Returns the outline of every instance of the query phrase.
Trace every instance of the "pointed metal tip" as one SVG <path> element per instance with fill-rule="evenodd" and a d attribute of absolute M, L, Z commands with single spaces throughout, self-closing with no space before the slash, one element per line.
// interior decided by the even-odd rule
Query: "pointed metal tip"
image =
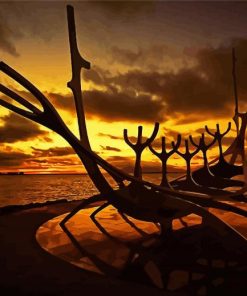
<path fill-rule="evenodd" d="M 72 5 L 67 5 L 67 7 L 66 5 L 67 9 L 74 9 Z"/>
<path fill-rule="evenodd" d="M 71 14 L 74 15 L 74 10 L 73 6 L 69 5 L 67 5 L 67 14 Z"/>

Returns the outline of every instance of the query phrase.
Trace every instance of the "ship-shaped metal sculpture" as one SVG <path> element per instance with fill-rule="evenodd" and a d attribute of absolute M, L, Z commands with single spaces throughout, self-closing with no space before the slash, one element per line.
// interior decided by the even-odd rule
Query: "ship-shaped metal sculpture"
<path fill-rule="evenodd" d="M 80 138 L 76 137 L 66 125 L 50 101 L 30 82 L 19 73 L 5 63 L 0 61 L 0 70 L 22 86 L 35 97 L 43 109 L 38 108 L 26 99 L 9 88 L 1 84 L 0 89 L 2 93 L 25 108 L 18 107 L 0 98 L 0 105 L 18 114 L 42 125 L 62 136 L 76 152 L 99 193 L 84 200 L 62 220 L 61 226 L 73 241 L 73 237 L 66 227 L 66 222 L 83 208 L 96 202 L 103 203 L 92 214 L 92 219 L 105 235 L 111 235 L 102 228 L 94 216 L 110 205 L 114 207 L 124 216 L 155 223 L 160 227 L 158 246 L 163 246 L 163 242 L 170 238 L 174 233 L 172 222 L 176 219 L 181 219 L 187 215 L 194 214 L 202 218 L 202 224 L 210 227 L 230 250 L 234 249 L 233 242 L 237 243 L 238 252 L 241 254 L 243 262 L 247 262 L 246 254 L 247 240 L 237 231 L 210 212 L 208 208 L 218 209 L 235 213 L 247 217 L 247 211 L 228 202 L 239 200 L 246 202 L 244 194 L 247 189 L 245 182 L 228 179 L 236 175 L 243 174 L 245 165 L 244 150 L 244 140 L 247 119 L 246 115 L 238 112 L 235 70 L 235 55 L 233 51 L 234 65 L 233 74 L 234 78 L 236 105 L 235 120 L 237 127 L 237 137 L 231 146 L 224 153 L 222 147 L 222 139 L 230 129 L 230 124 L 227 130 L 222 133 L 218 124 L 216 131 L 212 133 L 207 126 L 205 131 L 213 137 L 210 144 L 205 143 L 204 132 L 197 144 L 192 137 L 185 140 L 185 153 L 180 152 L 181 137 L 179 134 L 176 143 L 172 143 L 172 149 L 168 152 L 166 148 L 165 138 L 162 138 L 160 154 L 151 145 L 158 132 L 160 124 L 156 123 L 153 133 L 146 141 L 142 143 L 142 127 L 138 128 L 137 144 L 130 143 L 126 129 L 124 133 L 125 142 L 136 152 L 136 162 L 133 176 L 113 166 L 95 153 L 91 149 L 86 127 L 86 121 L 83 106 L 81 87 L 81 68 L 90 69 L 90 63 L 81 57 L 77 45 L 73 6 L 68 6 L 67 11 L 72 70 L 72 78 L 68 85 L 74 96 L 80 134 Z M 142 150 L 147 147 L 162 161 L 163 174 L 161 186 L 142 180 L 141 161 Z M 174 153 L 185 159 L 187 166 L 187 172 L 184 180 L 168 181 L 167 174 L 167 160 Z M 129 267 L 134 262 L 137 254 L 140 265 L 157 256 L 162 257 L 161 249 L 157 249 L 157 244 L 149 248 L 135 247 L 129 262 Z M 219 148 L 219 156 L 216 164 L 210 165 L 207 159 L 207 150 L 217 142 Z M 191 159 L 202 150 L 204 163 L 202 168 L 194 172 L 191 171 Z M 118 188 L 113 188 L 102 172 L 103 169 L 108 174 L 117 182 Z M 229 192 L 223 189 L 230 186 L 243 186 L 234 192 Z M 242 158 L 243 165 L 237 167 L 234 163 L 239 153 Z M 232 155 L 231 162 L 227 163 L 224 157 L 227 153 Z M 107 267 L 99 264 L 98 266 L 107 274 Z M 192 152 L 189 148 L 189 141 L 196 147 Z M 241 126 L 239 129 L 239 119 L 241 119 Z"/>

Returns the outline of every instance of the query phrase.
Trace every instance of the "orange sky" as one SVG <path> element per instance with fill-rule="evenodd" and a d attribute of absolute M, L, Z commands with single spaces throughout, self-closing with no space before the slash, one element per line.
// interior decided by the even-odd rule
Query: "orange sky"
<path fill-rule="evenodd" d="M 83 70 L 83 95 L 90 141 L 94 151 L 113 164 L 131 172 L 134 160 L 133 151 L 123 142 L 123 129 L 127 127 L 129 136 L 136 137 L 138 125 L 144 125 L 143 136 L 150 136 L 155 121 L 160 121 L 160 129 L 155 146 L 158 150 L 160 136 L 166 136 L 168 143 L 176 138 L 177 133 L 181 133 L 184 140 L 191 134 L 198 138 L 206 123 L 213 131 L 217 121 L 224 131 L 234 112 L 231 70 L 231 47 L 235 47 L 238 61 L 237 68 L 239 95 L 241 111 L 245 111 L 247 48 L 247 36 L 246 3 L 178 3 L 149 1 L 132 3 L 123 2 L 119 3 L 106 2 L 74 3 L 79 48 L 83 57 L 91 62 L 91 70 Z M 0 45 L 1 59 L 28 79 L 49 98 L 72 131 L 78 135 L 73 99 L 70 91 L 66 86 L 71 77 L 71 71 L 66 16 L 66 3 L 8 2 L 0 4 Z M 83 171 L 80 161 L 63 139 L 49 130 L 0 107 L 0 171 L 23 171 L 27 173 L 74 173 Z M 143 170 L 160 170 L 160 162 L 146 149 L 143 154 Z M 1 73 L 0 82 L 20 93 L 26 98 L 31 98 L 27 91 Z M 168 163 L 177 171 L 185 164 L 176 154 Z M 233 123 L 233 130 L 224 140 L 228 146 L 233 139 L 235 127 Z M 217 155 L 217 146 L 210 153 L 210 159 Z M 201 161 L 199 157 L 192 160 L 194 166 L 199 165 Z"/>

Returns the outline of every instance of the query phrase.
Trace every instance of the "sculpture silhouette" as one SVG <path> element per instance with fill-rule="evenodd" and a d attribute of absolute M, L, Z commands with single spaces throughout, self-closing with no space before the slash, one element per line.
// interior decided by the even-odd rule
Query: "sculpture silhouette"
<path fill-rule="evenodd" d="M 149 147 L 150 151 L 160 159 L 162 164 L 162 179 L 160 185 L 161 186 L 167 187 L 172 189 L 172 187 L 169 182 L 167 178 L 167 162 L 170 157 L 175 153 L 180 145 L 181 141 L 181 135 L 178 135 L 176 145 L 173 141 L 172 143 L 173 149 L 172 149 L 168 152 L 167 153 L 166 146 L 166 141 L 165 137 L 162 137 L 161 140 L 161 151 L 160 153 L 158 152 L 153 148 L 151 143 L 150 142 Z"/>
<path fill-rule="evenodd" d="M 60 224 L 66 232 L 66 222 L 81 209 L 98 201 L 105 202 L 92 215 L 93 220 L 97 222 L 95 219 L 95 215 L 111 203 L 121 214 L 145 221 L 150 222 L 159 223 L 160 227 L 160 238 L 167 238 L 172 232 L 172 221 L 192 213 L 202 217 L 203 225 L 209 225 L 218 232 L 223 232 L 228 231 L 234 237 L 240 240 L 245 244 L 247 242 L 245 238 L 207 210 L 208 207 L 229 211 L 247 217 L 247 211 L 227 203 L 215 200 L 221 198 L 225 200 L 230 200 L 234 197 L 239 196 L 247 190 L 246 186 L 234 193 L 230 193 L 225 196 L 219 196 L 215 197 L 193 193 L 180 192 L 144 181 L 140 180 L 140 160 L 142 147 L 149 145 L 157 133 L 157 124 L 152 136 L 147 142 L 141 144 L 141 129 L 139 128 L 137 147 L 138 158 L 137 163 L 137 177 L 128 174 L 116 168 L 104 160 L 91 150 L 87 134 L 81 94 L 81 89 L 80 76 L 81 68 L 89 68 L 90 64 L 86 60 L 81 57 L 77 47 L 73 7 L 67 6 L 69 34 L 72 68 L 72 78 L 68 85 L 72 90 L 76 104 L 77 113 L 80 130 L 80 140 L 67 127 L 54 107 L 49 101 L 35 86 L 9 66 L 3 62 L 0 62 L 0 70 L 20 84 L 36 98 L 40 103 L 43 109 L 41 110 L 16 93 L 1 84 L 0 91 L 27 109 L 22 109 L 0 98 L 0 105 L 16 113 L 40 124 L 52 130 L 64 138 L 71 146 L 80 158 L 96 188 L 99 190 L 100 194 L 83 201 L 62 220 Z M 185 154 L 179 153 L 187 161 L 187 180 L 193 184 L 190 168 L 190 161 L 195 152 L 189 153 L 188 143 L 187 139 L 185 143 L 186 149 Z M 113 189 L 99 168 L 100 167 L 111 175 L 118 184 L 119 189 Z M 221 141 L 221 134 L 218 132 L 218 141 Z M 126 180 L 129 184 L 125 185 Z M 197 147 L 196 152 L 200 150 Z M 172 148 L 175 149 L 176 145 Z"/>
<path fill-rule="evenodd" d="M 171 184 L 173 188 L 181 190 L 199 192 L 208 194 L 213 195 L 222 195 L 227 194 L 227 192 L 216 188 L 214 188 L 203 186 L 199 184 L 194 180 L 191 169 L 191 161 L 194 156 L 200 151 L 200 145 L 197 145 L 196 149 L 192 152 L 189 151 L 189 143 L 187 139 L 185 141 L 185 153 L 183 153 L 178 150 L 175 152 L 179 155 L 186 161 L 186 175 L 184 179 L 171 182 Z"/>
<path fill-rule="evenodd" d="M 191 135 L 189 138 L 191 142 L 197 149 L 191 154 L 190 154 L 187 140 L 184 142 L 187 143 L 186 150 L 185 154 L 180 155 L 187 160 L 187 166 L 186 175 L 178 179 L 176 179 L 170 183 L 167 178 L 167 162 L 171 155 L 175 153 L 180 145 L 181 141 L 181 135 L 178 135 L 178 139 L 176 145 L 172 142 L 173 149 L 169 152 L 166 151 L 165 137 L 162 137 L 162 151 L 159 153 L 152 148 L 151 144 L 149 145 L 150 151 L 160 159 L 162 163 L 162 180 L 160 186 L 178 190 L 199 192 L 214 195 L 227 195 L 229 191 L 221 190 L 223 188 L 237 186 L 243 186 L 244 182 L 241 181 L 228 179 L 215 176 L 211 173 L 208 165 L 207 154 L 207 150 L 215 143 L 216 139 L 215 137 L 209 145 L 205 144 L 204 132 L 199 140 L 199 144 L 196 144 Z M 197 154 L 200 150 L 203 152 L 203 156 L 204 164 L 202 168 L 191 173 L 190 164 L 191 158 Z M 233 200 L 246 201 L 246 198 L 243 196 L 238 196 L 233 198 Z M 194 178 L 195 175 L 196 181 Z"/>
<path fill-rule="evenodd" d="M 243 167 L 228 163 L 225 159 L 224 156 L 222 145 L 222 140 L 225 135 L 230 131 L 231 127 L 231 123 L 229 122 L 227 130 L 221 134 L 219 124 L 216 125 L 216 131 L 217 132 L 213 133 L 209 130 L 207 126 L 205 126 L 205 128 L 208 134 L 209 134 L 217 140 L 219 148 L 219 158 L 218 162 L 214 165 L 210 167 L 210 171 L 216 176 L 224 177 L 226 178 L 230 178 L 234 176 L 243 174 Z"/>
<path fill-rule="evenodd" d="M 142 142 L 142 131 L 143 127 L 141 126 L 138 127 L 138 133 L 137 140 L 136 144 L 131 143 L 128 137 L 127 130 L 128 129 L 124 129 L 124 139 L 127 144 L 133 149 L 136 155 L 136 158 L 134 172 L 134 176 L 139 179 L 142 180 L 142 176 L 141 159 L 141 155 L 144 149 L 146 148 L 152 143 L 156 136 L 158 132 L 159 128 L 159 123 L 155 123 L 155 126 L 152 135 L 144 142 Z"/>
<path fill-rule="evenodd" d="M 203 167 L 199 170 L 194 171 L 192 174 L 194 180 L 199 184 L 205 186 L 219 188 L 223 188 L 235 186 L 242 186 L 245 184 L 241 181 L 228 179 L 213 175 L 209 167 L 207 156 L 207 151 L 213 146 L 216 141 L 216 137 L 214 135 L 214 139 L 208 144 L 205 143 L 205 140 L 204 133 L 202 133 L 199 143 L 200 144 L 196 144 L 192 137 L 193 136 L 190 136 L 190 140 L 191 142 L 194 146 L 199 148 L 203 155 Z"/>

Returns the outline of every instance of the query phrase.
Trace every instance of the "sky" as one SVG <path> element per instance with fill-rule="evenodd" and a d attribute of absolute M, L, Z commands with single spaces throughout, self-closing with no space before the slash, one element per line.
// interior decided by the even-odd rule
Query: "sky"
<path fill-rule="evenodd" d="M 247 90 L 246 78 L 247 70 L 247 2 L 233 2 L 140 1 L 88 2 L 36 1 L 26 2 L 0 1 L 0 59 L 20 73 L 41 90 L 56 108 L 69 128 L 78 136 L 77 122 L 73 97 L 67 83 L 71 78 L 71 68 L 66 13 L 66 4 L 74 5 L 78 45 L 81 55 L 91 63 L 91 70 L 82 70 L 82 90 L 90 142 L 93 150 L 103 158 L 119 168 L 132 172 L 136 154 L 123 140 L 123 129 L 127 127 L 130 140 L 135 143 L 139 125 L 143 126 L 143 138 L 151 136 L 156 121 L 160 123 L 159 133 L 152 147 L 160 151 L 160 137 L 165 136 L 169 150 L 170 142 L 176 139 L 178 133 L 182 134 L 182 144 L 179 150 L 183 151 L 184 141 L 191 134 L 197 142 L 206 124 L 213 132 L 218 122 L 223 132 L 227 127 L 228 122 L 232 121 L 232 131 L 224 138 L 224 149 L 232 142 L 236 132 L 232 118 L 234 114 L 234 102 L 232 78 L 232 64 L 231 51 L 235 48 L 237 59 L 236 70 L 238 85 L 240 111 L 245 113 Z M 0 172 L 13 171 L 23 171 L 27 173 L 79 173 L 84 171 L 80 161 L 66 142 L 53 132 L 0 106 Z M 146 148 L 143 153 L 142 162 L 144 171 L 160 171 L 160 161 Z M 29 92 L 1 72 L 0 83 L 31 100 Z M 178 171 L 186 164 L 177 154 L 169 160 L 170 170 Z M 216 145 L 209 153 L 209 159 L 213 159 L 219 153 Z M 201 165 L 201 154 L 192 159 L 192 166 Z M 4 95 L 0 93 L 0 98 L 8 100 Z"/>

